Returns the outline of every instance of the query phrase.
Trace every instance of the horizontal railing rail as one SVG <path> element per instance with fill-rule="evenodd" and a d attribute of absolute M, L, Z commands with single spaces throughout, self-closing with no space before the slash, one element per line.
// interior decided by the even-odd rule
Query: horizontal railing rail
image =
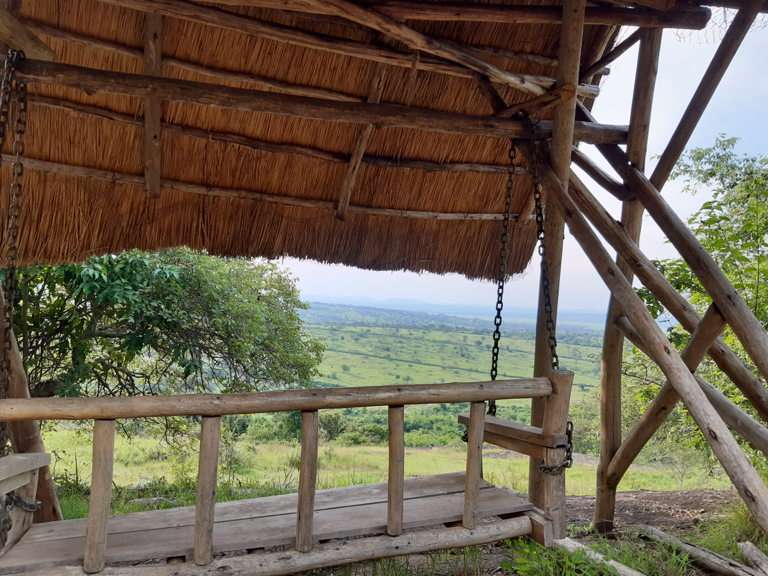
<path fill-rule="evenodd" d="M 551 396 L 554 391 L 548 377 L 480 382 L 345 388 L 321 388 L 226 394 L 207 394 L 129 397 L 4 399 L 0 404 L 0 421 L 45 420 L 86 420 L 188 416 L 211 416 L 381 406 L 441 403 L 457 403 L 507 399 L 538 398 Z"/>

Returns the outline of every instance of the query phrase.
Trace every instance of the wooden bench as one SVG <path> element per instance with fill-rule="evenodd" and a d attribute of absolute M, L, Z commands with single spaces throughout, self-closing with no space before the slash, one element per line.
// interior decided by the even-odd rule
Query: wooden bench
<path fill-rule="evenodd" d="M 7 501 L 12 495 L 19 501 L 32 504 L 36 502 L 39 469 L 50 464 L 50 453 L 28 453 L 26 454 L 14 454 L 0 458 L 0 492 L 7 508 Z M 13 504 L 9 512 L 11 525 L 0 550 L 0 557 L 4 556 L 24 535 L 32 524 L 34 512 Z"/>

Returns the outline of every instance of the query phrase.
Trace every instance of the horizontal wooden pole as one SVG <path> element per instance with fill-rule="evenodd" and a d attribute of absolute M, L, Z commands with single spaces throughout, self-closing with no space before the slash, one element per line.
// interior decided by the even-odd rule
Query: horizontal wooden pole
<path fill-rule="evenodd" d="M 408 128 L 435 132 L 496 138 L 531 137 L 529 124 L 525 120 L 488 117 L 432 111 L 391 104 L 374 104 L 350 102 L 339 102 L 301 96 L 264 92 L 220 86 L 204 83 L 99 70 L 64 64 L 30 60 L 18 64 L 17 78 L 29 82 L 74 88 L 93 94 L 111 94 L 140 97 L 156 96 L 163 100 L 227 109 L 280 115 L 346 123 L 373 124 L 385 128 Z M 627 141 L 627 126 L 597 125 L 590 122 L 575 122 L 574 138 L 583 142 L 619 144 Z M 551 136 L 552 122 L 542 120 L 537 125 L 536 136 L 543 139 Z"/>
<path fill-rule="evenodd" d="M 336 202 L 262 193 L 245 189 L 234 189 L 161 179 L 161 189 L 204 195 L 239 199 L 274 204 L 328 210 L 336 210 Z M 23 163 L 27 169 L 125 184 L 132 184 L 140 187 L 144 186 L 144 176 L 128 174 L 105 170 L 61 164 L 26 157 Z M 504 214 L 482 213 L 448 213 L 367 207 L 352 205 L 348 207 L 348 213 L 376 216 L 396 217 L 418 219 L 466 221 L 487 220 L 503 220 Z M 12 163 L 16 156 L 9 154 L 2 154 L 3 163 Z M 512 214 L 513 219 L 518 214 Z"/>
<path fill-rule="evenodd" d="M 203 140 L 243 146 L 272 153 L 301 155 L 328 162 L 347 164 L 349 160 L 349 155 L 327 151 L 309 146 L 270 142 L 237 134 L 209 131 L 193 127 L 163 122 L 163 130 Z M 446 163 L 406 158 L 395 158 L 371 155 L 364 155 L 361 163 L 384 168 L 422 170 L 428 172 L 464 172 L 488 174 L 508 174 L 510 167 L 503 165 L 472 163 Z M 142 119 L 133 115 L 124 114 L 99 107 L 79 103 L 68 100 L 42 96 L 28 95 L 28 103 L 35 105 L 65 109 L 82 115 L 101 118 L 138 127 L 143 125 Z M 530 174 L 529 170 L 523 166 L 515 166 L 514 171 L 515 175 Z"/>
<path fill-rule="evenodd" d="M 383 14 L 405 20 L 452 21 L 486 22 L 516 24 L 559 24 L 562 20 L 562 9 L 558 6 L 537 6 L 460 2 L 428 2 L 404 0 L 377 0 L 373 2 L 359 2 Z M 587 7 L 585 14 L 585 24 L 596 25 L 618 25 L 648 27 L 665 27 L 687 29 L 704 29 L 711 15 L 708 10 L 691 7 L 670 9 L 666 11 L 609 7 Z M 216 3 L 224 5 L 247 6 L 327 14 L 332 14 L 332 11 L 313 5 L 308 6 L 300 0 L 224 0 Z"/>
<path fill-rule="evenodd" d="M 303 553 L 292 550 L 256 555 L 229 556 L 215 560 L 203 570 L 193 564 L 158 564 L 135 566 L 108 566 L 100 573 L 105 576 L 194 576 L 225 574 L 232 576 L 281 576 L 374 559 L 426 553 L 432 551 L 482 545 L 489 543 L 531 534 L 533 525 L 528 515 L 504 520 L 480 523 L 473 531 L 459 527 L 416 531 L 393 537 L 389 535 L 317 544 L 312 551 Z M 61 566 L 36 572 L 34 576 L 82 576 L 82 568 L 74 566 Z"/>
<path fill-rule="evenodd" d="M 458 403 L 491 400 L 546 397 L 552 394 L 552 386 L 548 377 L 482 382 L 394 386 L 379 386 L 348 388 L 320 388 L 231 394 L 201 394 L 131 397 L 6 399 L 0 405 L 0 421 L 37 420 L 72 420 L 142 418 L 193 415 L 208 416 L 380 406 L 443 403 Z"/>

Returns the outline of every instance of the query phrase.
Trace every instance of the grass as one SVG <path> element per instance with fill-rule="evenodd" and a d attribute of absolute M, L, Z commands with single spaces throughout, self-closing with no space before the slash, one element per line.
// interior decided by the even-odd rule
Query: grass
<path fill-rule="evenodd" d="M 197 465 L 197 447 L 192 445 L 188 451 L 173 452 L 152 438 L 135 436 L 130 439 L 118 436 L 115 447 L 114 483 L 117 489 L 115 513 L 194 504 L 193 480 Z M 218 495 L 221 500 L 244 498 L 296 491 L 301 450 L 294 444 L 254 444 L 244 435 L 230 450 L 222 450 L 219 476 L 223 486 Z M 86 429 L 60 427 L 46 434 L 46 445 L 53 456 L 53 471 L 58 483 L 63 486 L 62 505 L 68 518 L 81 517 L 87 513 L 86 499 L 65 488 L 90 485 L 91 449 Z M 347 446 L 325 443 L 319 450 L 318 489 L 387 481 L 388 450 L 385 445 Z M 406 448 L 405 473 L 407 477 L 463 471 L 465 467 L 466 448 L 458 447 Z M 521 492 L 527 491 L 528 463 L 527 458 L 510 458 L 510 452 L 486 445 L 484 463 L 484 476 L 493 483 Z M 620 487 L 626 491 L 648 486 L 658 490 L 691 489 L 702 487 L 703 477 L 694 471 L 681 484 L 672 470 L 631 469 Z M 596 467 L 576 463 L 567 473 L 566 490 L 569 495 L 594 495 Z M 136 499 L 162 496 L 172 500 L 159 505 L 130 502 Z M 723 481 L 722 486 L 709 484 L 713 488 L 728 487 Z"/>

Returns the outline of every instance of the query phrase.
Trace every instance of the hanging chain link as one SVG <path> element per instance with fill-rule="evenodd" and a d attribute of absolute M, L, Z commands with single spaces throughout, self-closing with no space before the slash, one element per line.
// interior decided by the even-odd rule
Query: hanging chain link
<path fill-rule="evenodd" d="M 517 151 L 513 140 L 511 139 L 508 154 L 509 161 L 506 188 L 505 206 L 503 218 L 503 232 L 501 238 L 499 273 L 497 284 L 497 291 L 496 314 L 494 321 L 493 343 L 490 376 L 491 381 L 495 381 L 498 373 L 499 343 L 501 336 L 500 328 L 502 323 L 503 295 L 507 276 L 507 268 L 509 233 L 511 218 L 512 197 L 514 188 L 514 174 Z M 496 416 L 496 400 L 489 400 L 487 414 L 492 416 Z"/>
<path fill-rule="evenodd" d="M 539 472 L 545 474 L 554 475 L 558 475 L 563 473 L 565 469 L 571 468 L 573 464 L 573 422 L 568 420 L 566 427 L 566 435 L 567 439 L 566 446 L 566 452 L 563 461 L 556 465 L 546 465 L 543 461 L 539 466 Z"/>
<path fill-rule="evenodd" d="M 21 210 L 20 203 L 22 192 L 21 179 L 25 170 L 21 158 L 24 152 L 24 144 L 23 137 L 26 131 L 27 95 L 26 83 L 17 81 L 13 78 L 17 63 L 25 57 L 22 51 L 9 50 L 5 63 L 3 79 L 0 88 L 0 151 L 6 142 L 11 95 L 15 95 L 17 102 L 17 118 L 14 124 L 16 138 L 13 145 L 15 160 L 12 165 L 12 183 L 10 189 L 10 204 L 8 216 L 7 264 L 4 289 L 5 303 L 3 311 L 3 343 L 2 358 L 0 362 L 0 397 L 6 398 L 10 381 L 10 352 L 16 277 L 15 261 L 18 255 L 18 239 L 19 233 L 18 222 Z"/>
<path fill-rule="evenodd" d="M 548 335 L 548 342 L 552 367 L 555 369 L 559 369 L 559 358 L 557 352 L 557 344 L 550 285 L 548 264 L 546 256 L 544 217 L 541 193 L 542 188 L 539 176 L 536 141 L 536 125 L 530 118 L 526 117 L 531 130 L 531 142 L 534 153 L 532 164 L 532 181 L 534 189 L 535 217 L 537 228 L 537 236 L 539 243 L 538 252 L 541 258 L 541 280 L 544 299 L 544 307 L 546 327 Z"/>

